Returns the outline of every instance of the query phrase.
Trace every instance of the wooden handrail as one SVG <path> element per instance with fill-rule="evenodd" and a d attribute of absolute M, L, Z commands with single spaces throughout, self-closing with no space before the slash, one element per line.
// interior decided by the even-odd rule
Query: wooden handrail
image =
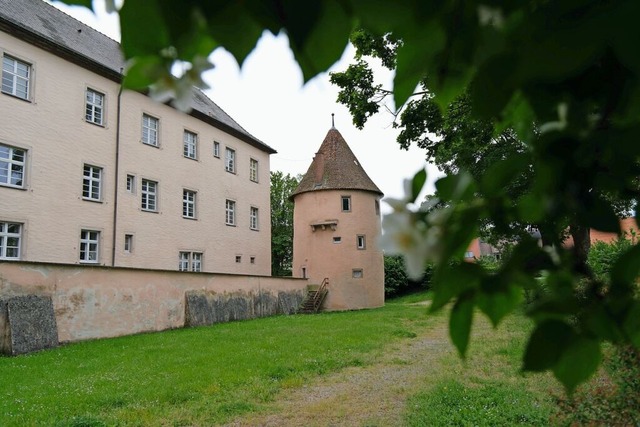
<path fill-rule="evenodd" d="M 325 277 L 323 280 L 314 297 L 313 302 L 314 311 L 318 311 L 319 308 L 322 303 L 327 292 L 327 286 L 329 283 L 329 278 Z"/>

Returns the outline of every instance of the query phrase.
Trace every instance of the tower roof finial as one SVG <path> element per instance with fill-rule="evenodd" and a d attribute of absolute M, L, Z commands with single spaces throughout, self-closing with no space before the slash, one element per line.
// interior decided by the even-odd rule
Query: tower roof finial
<path fill-rule="evenodd" d="M 331 114 L 332 118 L 332 128 L 336 129 L 335 128 L 335 124 L 334 119 L 335 114 L 333 113 Z"/>

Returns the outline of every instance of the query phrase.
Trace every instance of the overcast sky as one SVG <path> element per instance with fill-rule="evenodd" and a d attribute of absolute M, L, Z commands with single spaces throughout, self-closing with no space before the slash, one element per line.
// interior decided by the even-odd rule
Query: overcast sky
<path fill-rule="evenodd" d="M 204 80 L 212 87 L 204 92 L 250 133 L 278 151 L 271 159 L 271 171 L 279 170 L 294 175 L 305 173 L 319 147 L 331 126 L 331 114 L 335 112 L 335 125 L 352 149 L 369 176 L 388 197 L 399 197 L 403 195 L 402 181 L 426 165 L 423 151 L 415 147 L 407 151 L 400 149 L 396 141 L 397 131 L 391 127 L 393 117 L 387 113 L 381 113 L 370 119 L 363 130 L 359 130 L 353 125 L 347 109 L 336 102 L 338 89 L 330 83 L 328 73 L 322 73 L 303 86 L 302 75 L 288 47 L 288 41 L 285 35 L 274 36 L 266 31 L 254 50 L 240 69 L 234 58 L 223 49 L 218 49 L 209 57 L 216 67 L 204 75 Z M 116 40 L 120 39 L 117 15 L 104 12 L 103 0 L 95 0 L 97 9 L 96 15 L 84 8 L 55 3 L 58 8 Z M 353 59 L 353 48 L 349 47 L 330 71 L 343 71 Z M 391 74 L 381 73 L 381 82 L 387 81 L 387 87 L 391 88 Z M 428 166 L 431 184 L 438 171 L 433 166 Z"/>

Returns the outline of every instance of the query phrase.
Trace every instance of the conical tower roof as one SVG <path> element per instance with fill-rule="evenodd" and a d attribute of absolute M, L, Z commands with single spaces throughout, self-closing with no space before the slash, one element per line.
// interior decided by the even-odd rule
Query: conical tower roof
<path fill-rule="evenodd" d="M 342 136 L 337 129 L 331 127 L 305 175 L 291 197 L 293 199 L 296 195 L 306 192 L 328 190 L 360 190 L 369 191 L 383 195 L 383 194 L 366 173 Z"/>

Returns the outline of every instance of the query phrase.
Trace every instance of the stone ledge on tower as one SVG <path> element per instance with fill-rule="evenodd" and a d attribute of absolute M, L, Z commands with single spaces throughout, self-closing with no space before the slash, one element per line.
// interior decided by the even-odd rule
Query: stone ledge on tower
<path fill-rule="evenodd" d="M 323 229 L 324 231 L 327 227 L 331 228 L 331 230 L 335 231 L 337 227 L 338 223 L 338 219 L 330 219 L 328 220 L 321 221 L 317 222 L 314 222 L 310 224 L 313 232 L 314 232 L 319 228 Z"/>

